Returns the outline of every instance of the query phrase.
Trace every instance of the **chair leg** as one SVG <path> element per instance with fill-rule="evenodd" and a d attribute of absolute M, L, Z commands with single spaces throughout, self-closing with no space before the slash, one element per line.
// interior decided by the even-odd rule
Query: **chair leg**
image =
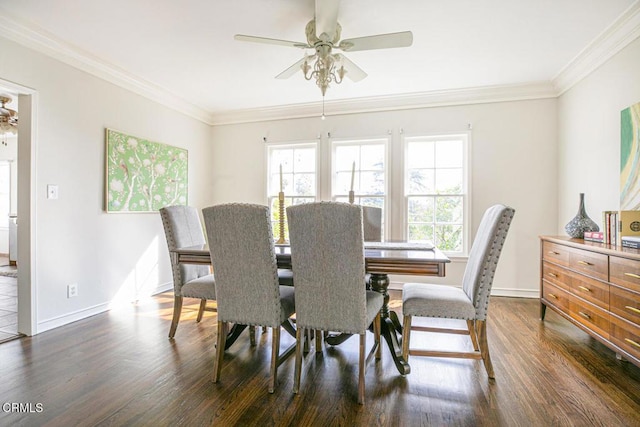
<path fill-rule="evenodd" d="M 377 360 L 381 359 L 382 350 L 381 352 L 381 344 L 380 340 L 381 334 L 381 317 L 380 313 L 378 313 L 374 320 L 374 343 L 377 347 L 375 356 Z"/>
<path fill-rule="evenodd" d="M 358 390 L 358 403 L 362 405 L 364 404 L 365 390 L 365 357 L 366 337 L 366 333 L 360 334 L 359 357 L 359 367 Z"/>
<path fill-rule="evenodd" d="M 323 348 L 322 339 L 322 333 L 320 330 L 316 330 L 315 333 L 315 343 L 316 353 L 321 353 Z"/>
<path fill-rule="evenodd" d="M 200 322 L 202 320 L 203 314 L 205 310 L 207 301 L 206 299 L 201 299 L 198 313 L 197 317 L 196 322 Z"/>
<path fill-rule="evenodd" d="M 305 333 L 304 329 L 298 326 L 296 330 L 296 356 L 295 363 L 294 378 L 293 393 L 296 394 L 299 392 L 300 379 L 301 373 L 302 355 L 305 344 L 309 342 L 305 337 Z"/>
<path fill-rule="evenodd" d="M 475 351 L 479 351 L 478 341 L 477 336 L 476 329 L 476 325 L 474 320 L 467 320 L 467 326 L 472 343 L 474 350 Z"/>
<path fill-rule="evenodd" d="M 213 381 L 215 383 L 217 383 L 219 379 L 224 355 L 227 333 L 227 322 L 218 321 L 218 332 L 217 343 L 215 351 Z"/>
<path fill-rule="evenodd" d="M 481 355 L 489 378 L 493 379 L 495 378 L 493 369 L 490 357 L 486 329 L 486 321 L 476 320 L 479 343 Z"/>
<path fill-rule="evenodd" d="M 169 334 L 169 338 L 174 338 L 175 333 L 178 325 L 181 313 L 183 298 L 182 296 L 174 296 L 174 303 L 172 323 L 171 324 Z"/>
<path fill-rule="evenodd" d="M 409 357 L 409 349 L 410 343 L 411 325 L 412 317 L 405 314 L 403 322 L 402 341 L 402 355 L 404 360 L 408 363 Z"/>
<path fill-rule="evenodd" d="M 278 359 L 280 344 L 280 326 L 272 327 L 272 350 L 271 355 L 270 378 L 268 393 L 273 393 L 277 382 L 277 375 Z"/>
<path fill-rule="evenodd" d="M 251 347 L 255 347 L 257 345 L 256 342 L 256 330 L 255 326 L 249 326 L 250 341 L 250 345 Z"/>

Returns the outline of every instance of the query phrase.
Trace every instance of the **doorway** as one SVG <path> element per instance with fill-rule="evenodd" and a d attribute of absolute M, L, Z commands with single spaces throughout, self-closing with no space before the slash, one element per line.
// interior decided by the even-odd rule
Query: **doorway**
<path fill-rule="evenodd" d="M 16 232 L 12 247 L 8 252 L 6 262 L 0 255 L 0 290 L 3 284 L 12 287 L 7 291 L 14 298 L 11 302 L 5 297 L 5 307 L 15 307 L 15 316 L 17 320 L 10 332 L 15 331 L 17 335 L 33 335 L 37 333 L 35 297 L 36 282 L 34 257 L 35 243 L 35 235 L 32 229 L 35 217 L 35 163 L 37 92 L 33 89 L 0 79 L 0 92 L 10 93 L 18 105 L 9 107 L 18 111 L 18 120 L 15 158 L 9 169 L 13 168 L 11 175 L 15 185 L 14 197 L 9 201 L 12 219 L 18 227 L 12 230 Z M 4 299 L 0 298 L 0 308 Z M 1 267 L 7 263 L 9 267 Z"/>

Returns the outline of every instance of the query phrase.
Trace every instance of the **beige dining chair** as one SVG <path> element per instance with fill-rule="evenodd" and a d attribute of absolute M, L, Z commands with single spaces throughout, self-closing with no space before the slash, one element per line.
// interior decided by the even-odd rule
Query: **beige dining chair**
<path fill-rule="evenodd" d="M 163 225 L 171 262 L 174 290 L 174 304 L 172 320 L 168 337 L 173 339 L 180 319 L 184 297 L 200 299 L 200 304 L 196 321 L 200 322 L 205 310 L 215 311 L 215 308 L 207 308 L 207 300 L 216 300 L 215 283 L 214 276 L 212 275 L 208 266 L 198 265 L 178 264 L 176 258 L 170 252 L 178 248 L 205 244 L 205 239 L 197 209 L 191 206 L 177 205 L 162 208 L 159 210 Z"/>
<path fill-rule="evenodd" d="M 380 310 L 383 304 L 383 294 L 367 290 L 363 285 L 365 278 L 362 211 L 360 206 L 334 202 L 318 202 L 287 207 L 291 247 L 292 265 L 295 279 L 296 299 L 296 356 L 294 384 L 294 394 L 299 392 L 305 331 L 315 331 L 316 354 L 322 351 L 321 331 L 332 331 L 359 335 L 358 403 L 363 404 L 365 395 L 365 369 L 374 354 L 380 359 Z M 365 361 L 366 330 L 374 322 L 374 343 Z"/>
<path fill-rule="evenodd" d="M 273 393 L 277 380 L 277 367 L 295 351 L 295 343 L 280 354 L 280 337 L 281 325 L 288 322 L 295 309 L 295 300 L 294 287 L 281 285 L 279 283 L 274 243 L 268 206 L 235 203 L 212 206 L 202 210 L 209 244 L 211 259 L 215 269 L 218 313 L 218 333 L 214 366 L 213 382 L 218 382 L 221 373 L 227 335 L 230 324 L 270 327 L 272 334 L 269 393 Z"/>
<path fill-rule="evenodd" d="M 486 327 L 486 322 L 491 289 L 496 268 L 515 210 L 503 205 L 494 205 L 485 212 L 482 219 L 470 252 L 462 281 L 462 288 L 445 285 L 418 283 L 405 283 L 403 287 L 403 317 L 402 350 L 404 359 L 408 362 L 410 356 L 452 357 L 478 359 L 482 359 L 489 378 L 494 378 L 494 372 L 490 357 Z M 410 340 L 413 331 L 435 332 L 470 335 L 474 352 L 437 351 L 410 347 Z M 412 325 L 412 317 L 421 317 L 459 319 L 466 320 L 467 329 L 453 329 Z"/>

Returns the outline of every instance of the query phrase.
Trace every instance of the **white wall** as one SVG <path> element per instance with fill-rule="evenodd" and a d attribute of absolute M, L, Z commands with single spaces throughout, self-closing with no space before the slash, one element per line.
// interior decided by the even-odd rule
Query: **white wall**
<path fill-rule="evenodd" d="M 619 210 L 620 178 L 620 111 L 640 101 L 640 37 L 591 74 L 559 98 L 558 106 L 559 140 L 558 191 L 559 203 L 557 233 L 564 234 L 564 225 L 574 217 L 578 209 L 579 193 L 584 192 L 587 213 L 595 222 L 601 223 L 602 210 Z"/>
<path fill-rule="evenodd" d="M 107 309 L 119 296 L 129 301 L 139 295 L 166 287 L 171 280 L 168 256 L 159 214 L 107 214 L 103 211 L 104 183 L 104 128 L 111 128 L 148 139 L 189 149 L 189 203 L 197 207 L 202 207 L 211 203 L 210 166 L 210 126 L 204 124 L 86 73 L 0 37 L 0 78 L 37 91 L 36 177 L 35 222 L 35 275 L 30 284 L 19 284 L 35 288 L 37 333 Z M 59 200 L 46 200 L 46 184 L 59 185 Z M 72 283 L 78 283 L 79 297 L 67 299 L 66 286 Z M 22 198 L 27 189 L 18 189 Z"/>
<path fill-rule="evenodd" d="M 535 297 L 539 295 L 539 252 L 538 235 L 551 232 L 557 228 L 556 151 L 556 99 L 538 100 L 418 109 L 403 111 L 368 113 L 329 117 L 323 122 L 318 118 L 273 121 L 256 123 L 219 126 L 213 128 L 213 202 L 218 203 L 235 201 L 266 203 L 265 187 L 266 165 L 263 138 L 272 141 L 316 140 L 320 134 L 323 145 L 327 143 L 327 132 L 334 138 L 384 136 L 392 132 L 392 164 L 397 165 L 399 161 L 400 130 L 407 135 L 468 130 L 468 124 L 472 124 L 471 158 L 472 188 L 472 222 L 474 235 L 484 209 L 495 203 L 504 203 L 516 208 L 516 214 L 494 282 L 494 294 Z M 447 277 L 440 281 L 448 283 L 459 283 L 465 262 L 454 262 L 447 268 Z M 437 280 L 413 277 L 412 281 Z M 407 281 L 407 277 L 395 277 L 391 279 Z"/>

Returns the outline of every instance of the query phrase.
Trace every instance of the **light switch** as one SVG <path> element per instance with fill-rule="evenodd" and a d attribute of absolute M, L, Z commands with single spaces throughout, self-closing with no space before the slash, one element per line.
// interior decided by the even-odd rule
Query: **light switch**
<path fill-rule="evenodd" d="M 58 186 L 56 185 L 47 185 L 47 199 L 58 199 Z"/>

